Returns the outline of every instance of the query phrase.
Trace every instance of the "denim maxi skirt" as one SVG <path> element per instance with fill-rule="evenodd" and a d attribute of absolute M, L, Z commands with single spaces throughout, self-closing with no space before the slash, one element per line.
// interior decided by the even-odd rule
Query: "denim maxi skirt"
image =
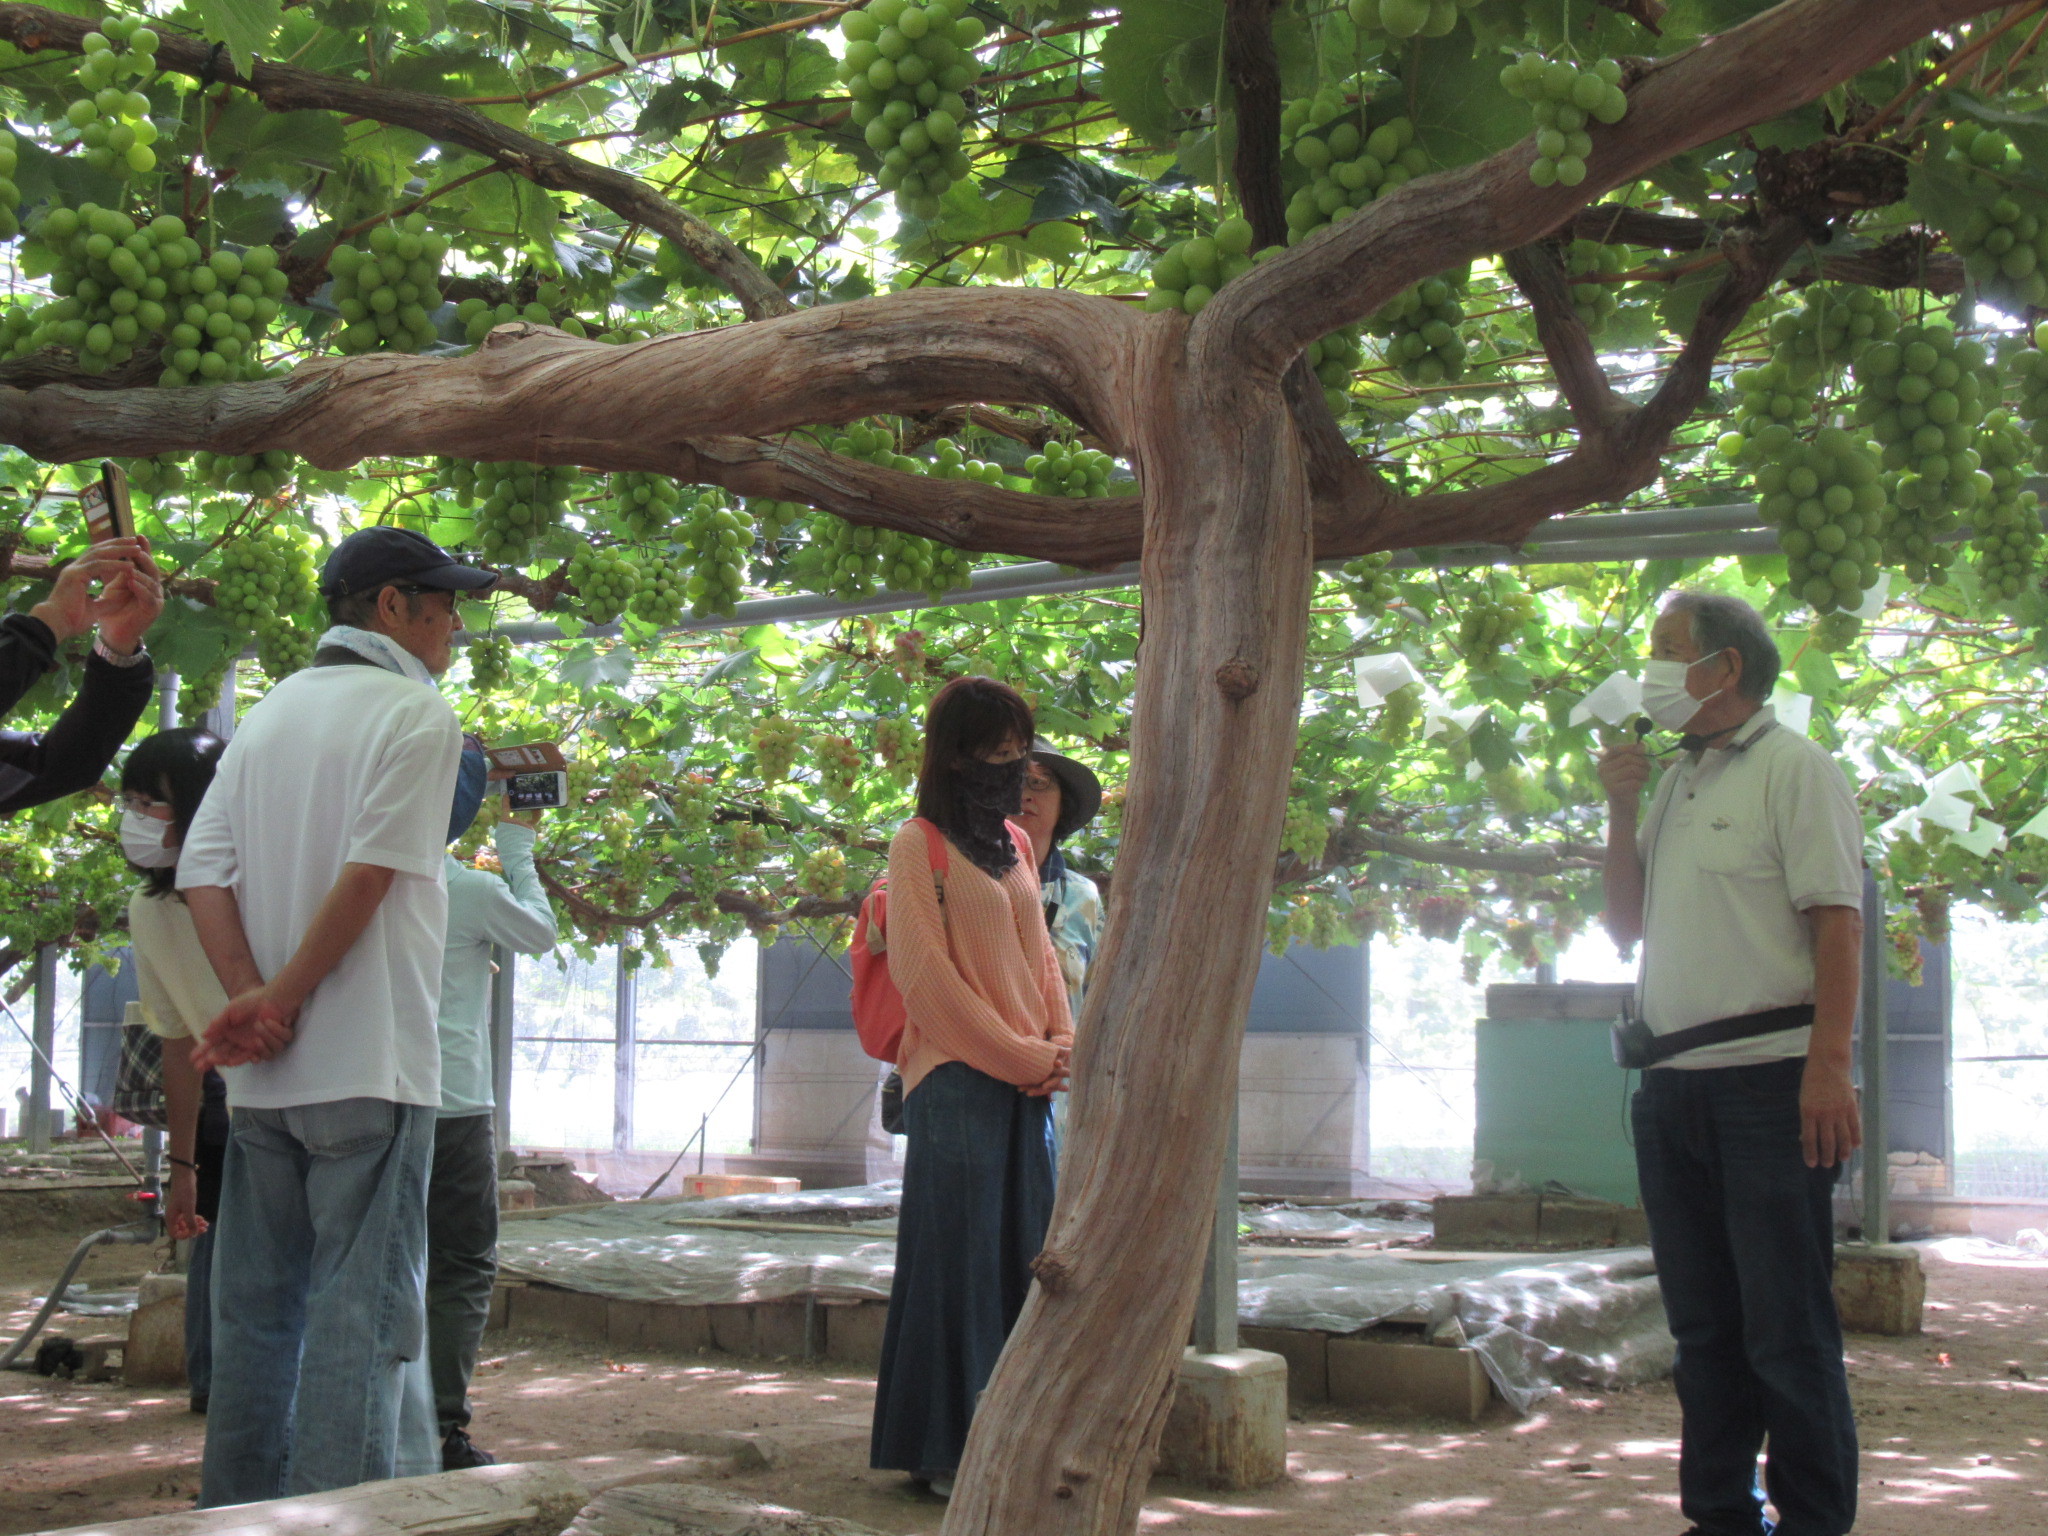
<path fill-rule="evenodd" d="M 906 1151 L 893 1285 L 878 1378 L 870 1465 L 920 1474 L 950 1475 L 959 1465 L 979 1392 L 984 1388 L 1023 1305 L 1049 1224 L 1055 1186 L 1048 1102 L 959 1062 L 948 1062 L 930 1072 L 904 1100 Z"/>

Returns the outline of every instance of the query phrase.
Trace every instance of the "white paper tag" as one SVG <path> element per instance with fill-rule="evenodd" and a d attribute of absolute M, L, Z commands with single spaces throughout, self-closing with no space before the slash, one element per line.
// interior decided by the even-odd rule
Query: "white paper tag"
<path fill-rule="evenodd" d="M 1868 590 L 1858 607 L 1850 611 L 1855 618 L 1867 623 L 1876 620 L 1882 613 L 1888 599 L 1891 576 L 1889 572 L 1881 572 L 1875 585 Z"/>
<path fill-rule="evenodd" d="M 1642 711 L 1641 683 L 1638 678 L 1626 672 L 1616 671 L 1596 687 L 1571 710 L 1570 723 L 1578 726 L 1595 717 L 1608 725 L 1617 726 Z"/>
<path fill-rule="evenodd" d="M 1926 787 L 1930 795 L 1975 796 L 1981 800 L 1985 798 L 1981 783 L 1973 766 L 1966 762 L 1960 762 L 1943 769 L 1929 781 Z"/>
<path fill-rule="evenodd" d="M 2030 835 L 2048 840 L 2048 806 L 2044 806 L 2036 815 L 2018 829 L 2014 836 Z"/>
<path fill-rule="evenodd" d="M 1385 702 L 1386 698 L 1403 687 L 1423 683 L 1424 679 L 1405 652 L 1391 652 L 1358 657 L 1354 665 L 1357 693 L 1361 707 L 1374 708 Z"/>
<path fill-rule="evenodd" d="M 1781 695 L 1773 700 L 1775 718 L 1779 724 L 1803 736 L 1809 735 L 1814 701 L 1813 696 L 1800 692 Z"/>
<path fill-rule="evenodd" d="M 1968 829 L 1975 815 L 1974 809 L 1965 801 L 1952 794 L 1930 792 L 1921 806 L 1916 809 L 1919 818 L 1958 834 Z"/>
<path fill-rule="evenodd" d="M 1967 831 L 1952 834 L 1951 842 L 1980 857 L 1988 856 L 1993 851 L 2006 846 L 2005 828 L 1999 824 L 1979 817 Z"/>

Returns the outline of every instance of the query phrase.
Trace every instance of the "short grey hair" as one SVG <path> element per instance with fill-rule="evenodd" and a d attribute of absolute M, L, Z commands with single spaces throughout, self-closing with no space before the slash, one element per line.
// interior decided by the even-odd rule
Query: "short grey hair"
<path fill-rule="evenodd" d="M 1664 605 L 1663 613 L 1688 615 L 1692 638 L 1702 658 L 1733 648 L 1741 658 L 1741 671 L 1737 689 L 1741 695 L 1759 703 L 1769 698 L 1781 670 L 1781 655 L 1760 612 L 1748 602 L 1729 595 L 1693 590 L 1681 590 L 1672 595 Z"/>

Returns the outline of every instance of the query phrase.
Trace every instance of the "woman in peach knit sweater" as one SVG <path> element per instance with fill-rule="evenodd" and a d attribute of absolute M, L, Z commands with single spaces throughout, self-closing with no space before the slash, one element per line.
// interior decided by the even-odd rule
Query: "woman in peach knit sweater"
<path fill-rule="evenodd" d="M 894 1280 L 878 1381 L 871 1455 L 873 1467 L 906 1471 L 943 1498 L 949 1494 L 975 1406 L 1022 1306 L 1048 1225 L 1054 1193 L 1049 1104 L 1065 1083 L 1072 1036 L 1065 984 L 1041 911 L 1035 862 L 1008 818 L 1018 812 L 1034 725 L 1031 709 L 1013 689 L 987 678 L 967 677 L 948 683 L 930 705 L 918 793 L 918 814 L 944 834 L 948 854 L 942 877 L 933 868 L 926 829 L 913 821 L 896 834 L 889 857 L 888 964 L 909 1016 L 899 1056 L 907 1146 Z"/>

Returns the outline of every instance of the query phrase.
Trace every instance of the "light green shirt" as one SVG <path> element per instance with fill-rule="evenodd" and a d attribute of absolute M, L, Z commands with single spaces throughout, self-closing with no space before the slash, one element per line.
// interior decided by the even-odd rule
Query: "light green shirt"
<path fill-rule="evenodd" d="M 492 1056 L 489 1029 L 492 945 L 502 945 L 520 954 L 541 954 L 554 947 L 557 935 L 556 919 L 534 865 L 534 831 L 502 822 L 493 835 L 504 878 L 448 860 L 448 925 L 440 988 L 437 1026 L 441 1056 L 441 1118 L 489 1113 L 494 1107 Z"/>

